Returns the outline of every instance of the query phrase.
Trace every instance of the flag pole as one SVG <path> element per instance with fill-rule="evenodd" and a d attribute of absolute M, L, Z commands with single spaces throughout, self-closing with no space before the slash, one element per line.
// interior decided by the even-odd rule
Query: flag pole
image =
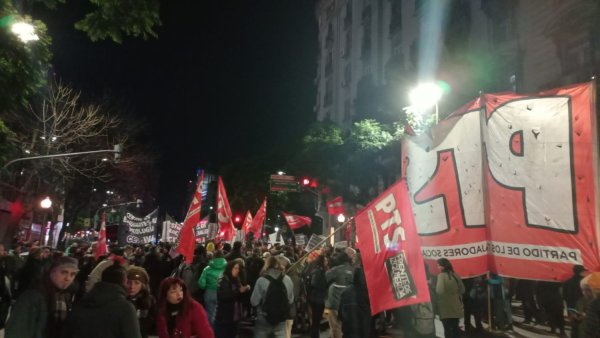
<path fill-rule="evenodd" d="M 325 243 L 333 236 L 339 231 L 345 228 L 354 218 L 355 217 L 350 217 L 350 218 L 340 225 L 334 232 L 330 234 L 316 245 L 313 249 L 309 251 L 301 257 L 288 268 L 288 271 L 292 270 L 295 267 L 299 265 L 302 261 L 308 257 L 308 255 Z"/>
<path fill-rule="evenodd" d="M 493 332 L 493 325 L 492 321 L 493 315 L 492 317 L 491 297 L 491 286 L 489 282 L 490 280 L 490 274 L 491 273 L 487 272 L 487 278 L 486 282 L 487 286 L 487 290 L 488 320 L 488 328 L 489 332 Z"/>

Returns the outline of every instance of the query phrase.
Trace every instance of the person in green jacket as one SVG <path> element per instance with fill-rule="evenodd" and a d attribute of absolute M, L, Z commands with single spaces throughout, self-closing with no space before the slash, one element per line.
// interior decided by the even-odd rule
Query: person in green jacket
<path fill-rule="evenodd" d="M 214 324 L 217 302 L 217 291 L 218 281 L 226 268 L 227 262 L 223 256 L 222 251 L 218 250 L 214 252 L 214 258 L 210 260 L 208 266 L 203 270 L 198 282 L 200 288 L 204 290 L 204 304 L 209 321 L 212 326 Z"/>
<path fill-rule="evenodd" d="M 5 330 L 5 338 L 62 338 L 65 321 L 70 310 L 74 293 L 71 287 L 78 271 L 78 261 L 71 257 L 58 257 L 52 263 L 49 271 L 45 273 L 39 287 L 30 289 L 22 293 L 13 306 Z"/>

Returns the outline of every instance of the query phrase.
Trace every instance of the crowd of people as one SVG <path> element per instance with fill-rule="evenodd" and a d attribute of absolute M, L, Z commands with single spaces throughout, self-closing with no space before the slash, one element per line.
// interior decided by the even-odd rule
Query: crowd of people
<path fill-rule="evenodd" d="M 351 248 L 324 247 L 301 259 L 305 252 L 302 246 L 249 242 L 197 244 L 192 264 L 188 264 L 169 244 L 111 247 L 108 255 L 96 258 L 94 245 L 71 244 L 64 252 L 34 245 L 18 244 L 9 252 L 0 244 L 0 328 L 5 328 L 5 338 L 146 338 L 153 335 L 163 338 L 237 337 L 242 329 L 241 323 L 250 323 L 253 337 L 291 337 L 294 332 L 317 338 L 328 325 L 331 337 L 374 337 L 393 326 L 403 331 L 405 337 L 437 337 L 434 322 L 436 314 L 442 322 L 445 338 L 454 338 L 483 329 L 482 321 L 491 316 L 495 329 L 512 330 L 511 298 L 516 297 L 522 304 L 525 324 L 547 323 L 552 331 L 565 336 L 565 302 L 574 338 L 600 337 L 600 273 L 588 273 L 581 264 L 573 267 L 573 276 L 564 283 L 542 282 L 508 279 L 493 275 L 462 279 L 453 269 L 451 262 L 444 258 L 437 260 L 439 272 L 435 277 L 426 269 L 431 302 L 396 309 L 371 316 L 368 290 L 359 252 Z M 487 313 L 488 289 L 491 297 L 491 313 Z"/>

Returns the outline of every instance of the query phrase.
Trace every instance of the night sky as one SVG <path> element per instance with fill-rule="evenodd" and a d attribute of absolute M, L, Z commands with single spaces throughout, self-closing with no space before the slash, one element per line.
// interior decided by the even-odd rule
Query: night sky
<path fill-rule="evenodd" d="M 55 11 L 39 13 L 38 17 L 46 23 L 53 42 L 53 66 L 57 77 L 83 91 L 86 97 L 97 101 L 107 97 L 125 107 L 130 115 L 141 121 L 147 121 L 151 127 L 144 141 L 154 146 L 161 155 L 158 165 L 161 174 L 159 204 L 172 214 L 179 214 L 185 201 L 186 183 L 193 178 L 198 167 L 218 168 L 245 158 L 254 158 L 274 146 L 291 142 L 299 138 L 316 117 L 313 110 L 316 94 L 314 82 L 317 64 L 317 26 L 314 14 L 315 0 L 283 1 L 279 0 L 201 1 L 170 1 L 161 2 L 162 26 L 158 28 L 159 38 L 147 41 L 127 37 L 121 45 L 110 42 L 92 42 L 81 32 L 74 29 L 73 23 L 82 17 L 88 3 L 81 1 L 70 1 Z"/>

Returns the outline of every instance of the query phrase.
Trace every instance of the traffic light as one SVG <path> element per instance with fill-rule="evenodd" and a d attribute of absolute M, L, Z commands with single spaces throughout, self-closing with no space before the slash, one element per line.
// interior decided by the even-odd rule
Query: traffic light
<path fill-rule="evenodd" d="M 303 178 L 302 181 L 302 185 L 305 186 L 309 186 L 309 185 L 311 182 L 312 181 L 308 178 Z"/>

